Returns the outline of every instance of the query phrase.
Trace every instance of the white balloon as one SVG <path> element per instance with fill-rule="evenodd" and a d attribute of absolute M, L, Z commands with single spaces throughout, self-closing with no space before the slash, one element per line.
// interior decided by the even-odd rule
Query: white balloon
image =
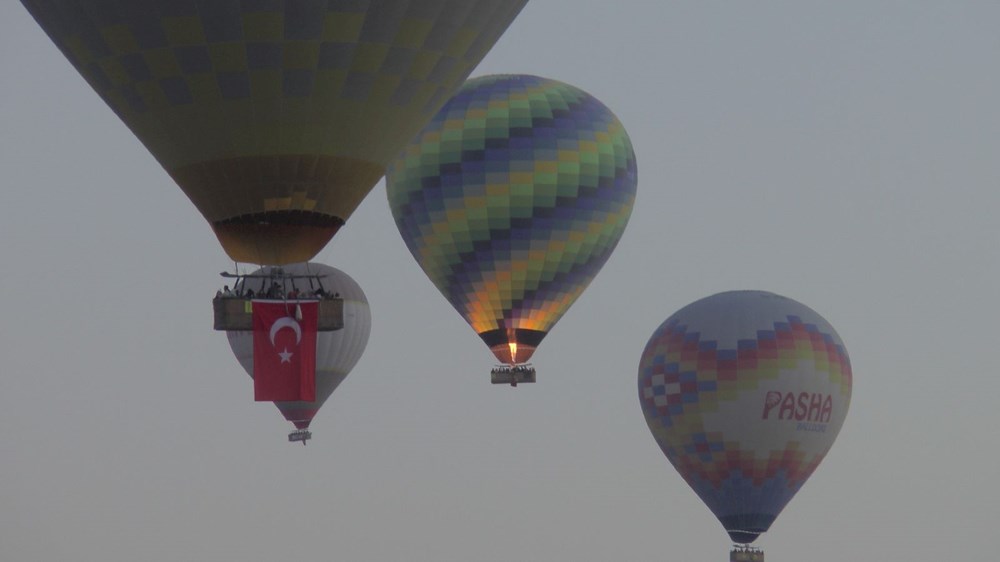
<path fill-rule="evenodd" d="M 311 402 L 302 401 L 274 402 L 282 414 L 300 429 L 308 427 L 314 415 L 360 360 L 367 344 L 371 329 L 371 315 L 367 298 L 359 285 L 343 271 L 330 266 L 313 262 L 295 264 L 283 266 L 285 273 L 295 275 L 325 275 L 321 278 L 322 288 L 329 294 L 338 294 L 344 300 L 344 327 L 338 331 L 318 331 L 316 349 L 316 400 Z M 234 355 L 248 374 L 253 377 L 253 333 L 249 331 L 228 331 L 227 336 Z M 300 291 L 311 291 L 319 288 L 315 280 L 300 278 L 290 282 L 286 289 L 293 287 Z M 245 286 L 259 293 L 266 289 L 265 281 L 261 280 L 261 287 L 256 287 L 256 279 L 249 279 Z M 265 268 L 253 273 L 265 273 Z M 245 288 L 239 284 L 238 289 Z"/>

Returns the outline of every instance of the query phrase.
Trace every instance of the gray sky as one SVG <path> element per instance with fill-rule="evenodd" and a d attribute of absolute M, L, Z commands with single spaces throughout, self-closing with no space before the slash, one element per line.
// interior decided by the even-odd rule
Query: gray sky
<path fill-rule="evenodd" d="M 149 154 L 82 80 L 16 1 L 0 4 L 0 262 L 0 559 L 14 561 L 246 560 L 726 560 L 729 542 L 721 526 L 663 457 L 646 427 L 636 396 L 636 369 L 645 341 L 664 318 L 693 300 L 727 289 L 765 289 L 799 300 L 829 319 L 848 346 L 855 378 L 852 408 L 831 454 L 759 542 L 773 561 L 985 559 L 1000 512 L 996 357 L 1000 264 L 1000 72 L 1000 5 L 992 2 L 611 2 L 532 0 L 474 74 L 531 73 L 575 84 L 602 100 L 626 125 L 638 154 L 639 192 L 630 225 L 604 270 L 534 354 L 540 382 L 513 389 L 488 384 L 492 355 L 420 271 L 394 228 L 381 182 L 317 260 L 345 270 L 363 286 L 373 306 L 373 331 L 366 354 L 313 423 L 314 439 L 307 448 L 285 442 L 288 425 L 273 406 L 252 401 L 252 383 L 232 356 L 224 334 L 211 331 L 211 298 L 230 264 L 207 224 Z"/>

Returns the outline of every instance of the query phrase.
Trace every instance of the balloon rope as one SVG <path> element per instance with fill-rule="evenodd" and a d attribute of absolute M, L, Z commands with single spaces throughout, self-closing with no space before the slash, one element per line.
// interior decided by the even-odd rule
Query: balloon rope
<path fill-rule="evenodd" d="M 309 276 L 308 279 L 310 288 L 310 292 L 316 291 L 315 289 L 313 281 L 311 268 L 311 264 L 307 261 L 305 264 L 306 271 Z"/>

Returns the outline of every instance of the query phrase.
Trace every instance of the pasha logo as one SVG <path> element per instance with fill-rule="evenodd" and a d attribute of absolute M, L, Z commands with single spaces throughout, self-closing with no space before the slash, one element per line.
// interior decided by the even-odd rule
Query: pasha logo
<path fill-rule="evenodd" d="M 832 414 L 832 396 L 828 394 L 801 392 L 797 394 L 791 392 L 769 391 L 765 397 L 762 415 L 762 419 L 792 420 L 804 423 L 799 426 L 811 426 L 815 424 L 824 424 L 830 421 Z M 807 427 L 799 427 L 805 430 L 818 430 L 817 428 Z"/>

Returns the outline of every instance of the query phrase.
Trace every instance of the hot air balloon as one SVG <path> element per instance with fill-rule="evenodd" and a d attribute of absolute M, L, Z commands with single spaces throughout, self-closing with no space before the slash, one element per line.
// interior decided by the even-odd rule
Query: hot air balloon
<path fill-rule="evenodd" d="M 647 424 L 666 457 L 720 521 L 733 541 L 741 545 L 733 549 L 731 558 L 763 559 L 762 553 L 746 546 L 766 531 L 830 450 L 848 411 L 852 386 L 852 373 L 846 349 L 832 326 L 813 310 L 793 300 L 764 291 L 735 291 L 721 293 L 696 301 L 673 314 L 652 334 L 642 355 L 638 371 L 638 396 Z"/>
<path fill-rule="evenodd" d="M 634 150 L 623 126 L 611 111 L 588 93 L 559 81 L 527 75 L 495 75 L 469 80 L 391 165 L 387 177 L 388 198 L 394 219 L 407 247 L 433 283 L 477 333 L 503 365 L 492 373 L 495 384 L 534 381 L 534 370 L 525 364 L 545 336 L 584 290 L 610 256 L 625 228 L 635 199 L 637 177 Z"/>
<path fill-rule="evenodd" d="M 245 294 L 248 289 L 259 295 L 264 294 L 270 284 L 276 280 L 282 284 L 283 291 L 295 290 L 304 293 L 314 293 L 320 288 L 326 296 L 335 296 L 337 301 L 342 302 L 342 328 L 326 332 L 321 325 L 316 337 L 315 401 L 279 401 L 274 403 L 286 419 L 294 424 L 298 431 L 289 435 L 290 440 L 305 442 L 311 435 L 308 430 L 311 421 L 321 407 L 359 361 L 365 349 L 371 329 L 371 317 L 367 298 L 358 284 L 344 272 L 332 267 L 317 263 L 300 263 L 277 268 L 263 268 L 241 278 L 235 287 L 236 294 Z M 254 333 L 248 330 L 228 330 L 227 334 L 230 346 L 239 363 L 250 376 L 254 377 Z M 251 302 L 236 298 L 232 305 Z"/>
<path fill-rule="evenodd" d="M 460 85 L 520 11 L 527 0 L 375 0 L 360 2 L 339 0 L 22 0 L 23 4 L 77 70 L 162 165 L 208 221 L 225 250 L 234 261 L 262 264 L 285 264 L 310 260 L 329 241 L 384 173 L 386 165 Z"/>

